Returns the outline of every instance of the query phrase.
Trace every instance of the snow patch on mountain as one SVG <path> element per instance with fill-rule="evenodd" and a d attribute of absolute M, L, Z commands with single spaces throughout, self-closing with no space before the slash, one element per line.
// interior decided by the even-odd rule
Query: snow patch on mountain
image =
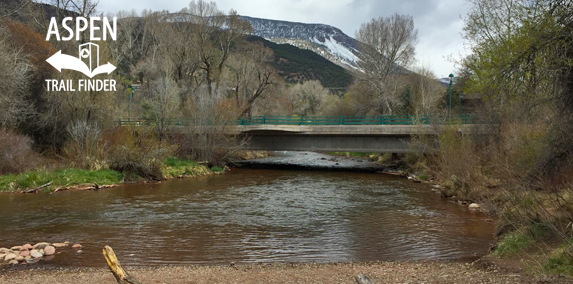
<path fill-rule="evenodd" d="M 315 38 L 314 37 L 313 42 L 326 47 L 330 52 L 344 59 L 346 64 L 350 65 L 355 66 L 359 59 L 352 51 L 334 39 L 329 37 L 322 42 Z"/>
<path fill-rule="evenodd" d="M 240 16 L 249 22 L 253 28 L 253 35 L 259 36 L 276 43 L 287 43 L 302 48 L 311 50 L 333 62 L 344 67 L 350 67 L 353 69 L 359 69 L 357 63 L 359 60 L 357 54 L 359 54 L 356 48 L 356 40 L 345 34 L 339 29 L 328 25 L 320 24 L 310 24 L 272 20 Z"/>

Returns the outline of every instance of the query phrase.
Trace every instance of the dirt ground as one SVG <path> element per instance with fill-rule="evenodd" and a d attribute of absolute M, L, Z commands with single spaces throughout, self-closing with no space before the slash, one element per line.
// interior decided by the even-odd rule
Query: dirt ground
<path fill-rule="evenodd" d="M 342 264 L 268 264 L 225 266 L 192 266 L 125 269 L 142 283 L 320 283 L 356 283 L 354 277 L 359 274 L 363 274 L 369 277 L 374 284 L 383 283 L 573 283 L 572 279 L 557 276 L 551 277 L 534 277 L 512 271 L 501 269 L 491 263 L 480 263 L 432 261 L 417 262 L 348 263 Z M 111 283 L 117 283 L 108 269 L 38 269 L 15 271 L 8 270 L 0 273 L 0 283 L 9 283 L 13 284 L 24 283 Z"/>

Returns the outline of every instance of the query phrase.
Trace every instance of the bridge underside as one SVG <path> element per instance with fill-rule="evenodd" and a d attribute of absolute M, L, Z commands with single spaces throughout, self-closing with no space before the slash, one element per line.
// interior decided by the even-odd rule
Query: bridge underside
<path fill-rule="evenodd" d="M 283 151 L 317 151 L 340 152 L 364 152 L 387 153 L 402 153 L 413 152 L 409 146 L 410 136 L 384 136 L 362 135 L 335 136 L 333 135 L 300 135 L 277 134 L 273 135 L 265 134 L 249 134 L 247 140 L 247 149 L 252 150 Z"/>
<path fill-rule="evenodd" d="M 216 131 L 222 131 L 227 134 L 247 138 L 247 149 L 254 150 L 283 151 L 302 151 L 357 152 L 399 153 L 417 152 L 421 149 L 414 149 L 409 145 L 412 136 L 433 136 L 444 130 L 444 126 L 421 125 L 302 125 L 232 125 Z M 469 134 L 478 134 L 488 130 L 487 124 L 480 127 L 473 125 L 461 125 L 456 130 L 460 135 Z M 176 133 L 185 133 L 185 127 L 173 127 L 169 130 Z"/>

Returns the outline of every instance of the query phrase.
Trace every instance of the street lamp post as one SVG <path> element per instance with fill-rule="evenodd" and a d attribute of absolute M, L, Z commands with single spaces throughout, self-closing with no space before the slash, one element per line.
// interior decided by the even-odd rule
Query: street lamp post
<path fill-rule="evenodd" d="M 451 96 L 452 86 L 454 78 L 454 74 L 450 74 L 449 77 L 450 82 L 449 87 L 449 103 L 448 114 L 450 122 L 451 122 L 451 104 L 452 104 L 451 100 Z"/>
<path fill-rule="evenodd" d="M 131 101 L 134 94 L 135 87 L 133 86 L 129 89 L 131 90 L 131 94 L 128 97 L 128 122 L 131 126 Z"/>
<path fill-rule="evenodd" d="M 462 103 L 463 101 L 463 93 L 461 93 L 459 94 L 460 102 L 460 117 L 463 113 Z"/>

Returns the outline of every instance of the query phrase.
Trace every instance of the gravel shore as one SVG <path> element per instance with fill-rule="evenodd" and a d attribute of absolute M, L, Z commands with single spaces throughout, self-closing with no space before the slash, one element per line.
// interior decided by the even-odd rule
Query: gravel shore
<path fill-rule="evenodd" d="M 458 262 L 434 261 L 416 262 L 349 263 L 339 264 L 267 264 L 226 266 L 192 266 L 127 269 L 130 274 L 143 283 L 320 283 L 356 283 L 354 277 L 359 274 L 363 274 L 369 277 L 373 283 L 573 283 L 570 279 L 561 277 L 543 278 L 538 278 L 498 268 L 493 264 Z M 83 269 L 43 270 L 5 271 L 0 274 L 0 283 L 48 283 L 117 283 L 108 269 Z"/>

